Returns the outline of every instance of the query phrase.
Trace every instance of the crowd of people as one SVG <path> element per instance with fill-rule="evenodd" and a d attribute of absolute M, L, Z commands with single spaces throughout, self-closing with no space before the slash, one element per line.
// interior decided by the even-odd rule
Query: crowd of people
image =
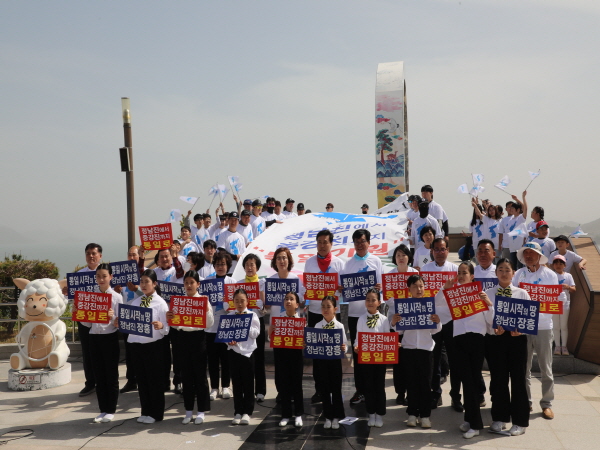
<path fill-rule="evenodd" d="M 99 291 L 113 295 L 108 324 L 78 323 L 86 380 L 81 397 L 96 392 L 100 411 L 94 422 L 112 421 L 118 404 L 118 307 L 125 303 L 152 310 L 152 337 L 126 335 L 126 382 L 120 393 L 138 390 L 141 406 L 140 423 L 150 424 L 163 419 L 166 393 L 173 383 L 176 392 L 183 395 L 185 412 L 182 424 L 202 423 L 214 400 L 233 398 L 233 425 L 249 424 L 255 402 L 263 402 L 267 395 L 265 356 L 267 317 L 305 317 L 307 327 L 343 330 L 344 340 L 340 350 L 352 353 L 356 391 L 349 404 L 365 403 L 369 426 L 382 427 L 386 412 L 385 365 L 357 364 L 357 333 L 392 332 L 402 316 L 394 313 L 394 299 L 382 299 L 382 262 L 369 252 L 371 233 L 366 229 L 357 229 L 352 236 L 355 255 L 345 262 L 331 253 L 335 235 L 325 228 L 316 235 L 316 254 L 306 261 L 304 273 L 332 273 L 339 275 L 375 270 L 377 282 L 366 294 L 366 300 L 348 303 L 347 320 L 342 321 L 339 303 L 335 295 L 309 301 L 304 299 L 303 279 L 291 271 L 295 261 L 288 247 L 277 248 L 270 263 L 275 273 L 269 279 L 299 279 L 299 291 L 286 294 L 282 306 L 265 306 L 265 278 L 257 277 L 262 261 L 256 254 L 243 254 L 247 245 L 272 225 L 307 212 L 301 202 L 294 213 L 294 199 L 287 199 L 283 210 L 280 202 L 269 197 L 263 207 L 260 200 L 239 201 L 237 210 L 226 214 L 220 204 L 213 225 L 209 213 L 188 215 L 180 235 L 171 248 L 158 251 L 154 258 L 155 269 L 148 269 L 143 250 L 135 246 L 128 250 L 128 259 L 138 262 L 141 284 L 110 288 L 111 266 L 102 262 L 102 246 L 92 243 L 85 246 L 86 271 L 95 271 Z M 441 393 L 448 366 L 452 409 L 465 414 L 459 429 L 467 439 L 477 436 L 484 427 L 481 414 L 486 386 L 481 373 L 485 357 L 490 373 L 491 431 L 516 436 L 525 433 L 533 406 L 531 387 L 532 353 L 537 353 L 542 385 L 540 405 L 544 418 L 553 419 L 554 381 L 552 371 L 552 355 L 567 355 L 569 295 L 577 289 L 569 270 L 574 263 L 585 269 L 585 260 L 568 249 L 568 237 L 548 238 L 549 229 L 540 206 L 533 209 L 527 238 L 508 234 L 527 219 L 526 193 L 501 206 L 472 199 L 473 217 L 469 233 L 474 251 L 472 261 L 465 253 L 459 265 L 449 261 L 448 218 L 443 208 L 433 200 L 433 188 L 426 184 L 419 195 L 409 196 L 408 229 L 409 241 L 393 249 L 393 272 L 410 273 L 407 284 L 411 299 L 424 297 L 424 281 L 419 272 L 451 272 L 456 275 L 435 295 L 435 328 L 399 331 L 399 363 L 392 365 L 396 404 L 407 406 L 407 427 L 432 428 L 432 411 L 442 404 Z M 201 281 L 221 278 L 224 283 L 259 282 L 260 296 L 255 309 L 249 309 L 247 292 L 240 288 L 235 292 L 233 311 L 224 302 L 208 308 L 205 329 L 168 325 L 172 314 L 160 291 L 158 280 L 183 284 L 187 296 L 197 296 Z M 527 335 L 493 326 L 495 296 L 529 299 L 529 294 L 518 285 L 524 283 L 562 286 L 563 315 L 540 314 L 538 335 Z M 302 388 L 303 350 L 274 349 L 276 397 L 281 407 L 281 426 L 303 427 L 304 397 Z M 323 404 L 324 428 L 339 429 L 339 421 L 346 416 L 342 394 L 342 361 L 314 359 L 312 364 L 316 392 L 310 402 Z M 497 279 L 497 284 L 478 293 L 489 310 L 453 321 L 443 291 L 476 279 Z M 248 341 L 223 343 L 214 342 L 220 316 L 227 314 L 253 314 Z M 238 281 L 231 276 L 237 264 L 241 264 L 246 275 Z M 361 211 L 368 214 L 368 205 L 364 204 Z M 331 202 L 325 208 L 334 211 Z"/>

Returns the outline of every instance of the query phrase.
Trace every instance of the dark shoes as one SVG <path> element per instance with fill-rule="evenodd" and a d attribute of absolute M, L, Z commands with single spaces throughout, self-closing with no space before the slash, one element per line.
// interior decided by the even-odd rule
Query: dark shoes
<path fill-rule="evenodd" d="M 95 392 L 96 391 L 95 387 L 90 387 L 86 386 L 79 392 L 79 396 L 81 397 L 86 396 Z"/>
<path fill-rule="evenodd" d="M 350 404 L 357 404 L 365 401 L 364 396 L 357 391 L 356 391 L 353 396 L 350 400 Z"/>
<path fill-rule="evenodd" d="M 457 412 L 464 412 L 464 407 L 460 400 L 453 400 L 451 403 L 452 408 Z"/>
<path fill-rule="evenodd" d="M 405 396 L 400 394 L 400 395 L 397 396 L 396 400 L 396 404 L 399 405 L 407 406 L 407 404 Z"/>
<path fill-rule="evenodd" d="M 119 392 L 122 394 L 132 391 L 137 390 L 137 383 L 129 381 L 127 381 L 127 383 L 121 388 Z"/>

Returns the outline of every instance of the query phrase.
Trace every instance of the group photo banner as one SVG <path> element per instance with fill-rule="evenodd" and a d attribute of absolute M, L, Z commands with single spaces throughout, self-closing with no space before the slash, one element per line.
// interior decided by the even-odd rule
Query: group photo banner
<path fill-rule="evenodd" d="M 401 320 L 396 323 L 395 330 L 405 330 L 434 329 L 437 325 L 431 319 L 431 315 L 435 313 L 435 298 L 431 297 L 422 298 L 394 299 L 394 313 L 400 314 Z"/>

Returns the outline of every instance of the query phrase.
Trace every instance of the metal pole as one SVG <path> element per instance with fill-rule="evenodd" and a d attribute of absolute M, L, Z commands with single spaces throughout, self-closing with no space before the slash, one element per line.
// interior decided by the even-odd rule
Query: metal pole
<path fill-rule="evenodd" d="M 129 169 L 126 173 L 126 184 L 127 206 L 127 219 L 128 241 L 128 247 L 135 246 L 135 214 L 134 191 L 133 155 L 132 144 L 131 122 L 130 117 L 129 102 L 129 98 L 122 98 L 123 110 L 124 145 L 128 149 Z"/>

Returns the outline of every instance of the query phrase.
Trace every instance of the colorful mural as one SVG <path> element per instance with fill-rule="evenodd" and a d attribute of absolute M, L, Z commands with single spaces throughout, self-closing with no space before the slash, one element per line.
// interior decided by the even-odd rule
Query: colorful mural
<path fill-rule="evenodd" d="M 405 83 L 403 75 L 403 62 L 393 62 L 378 64 L 376 91 L 375 142 L 377 189 L 378 209 L 393 201 L 400 195 L 408 190 L 408 154 L 405 91 Z"/>

